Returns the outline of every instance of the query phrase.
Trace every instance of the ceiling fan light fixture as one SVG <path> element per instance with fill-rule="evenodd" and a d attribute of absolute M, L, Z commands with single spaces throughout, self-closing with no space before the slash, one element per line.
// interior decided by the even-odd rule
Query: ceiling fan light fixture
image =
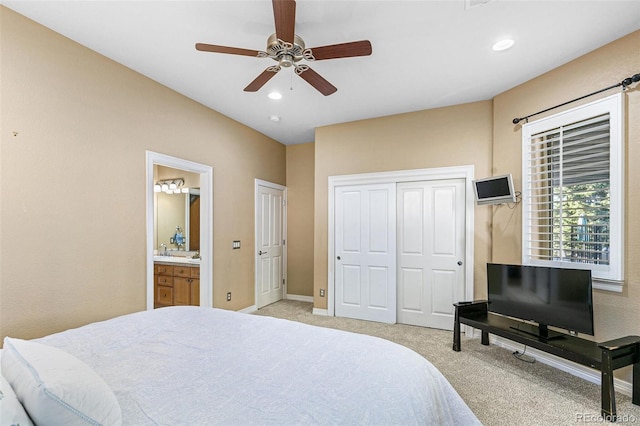
<path fill-rule="evenodd" d="M 503 51 L 508 49 L 512 47 L 515 43 L 515 41 L 511 39 L 502 39 L 494 44 L 492 47 L 493 52 L 494 51 Z"/>
<path fill-rule="evenodd" d="M 273 100 L 279 100 L 282 98 L 282 94 L 274 91 L 275 92 L 270 92 L 268 95 L 269 98 Z"/>
<path fill-rule="evenodd" d="M 279 59 L 279 65 L 282 67 L 287 68 L 292 66 L 294 62 L 294 58 L 292 55 L 288 54 L 283 54 Z"/>

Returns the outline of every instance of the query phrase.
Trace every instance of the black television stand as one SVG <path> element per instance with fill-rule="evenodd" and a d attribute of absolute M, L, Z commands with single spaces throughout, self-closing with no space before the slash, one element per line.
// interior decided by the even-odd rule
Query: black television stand
<path fill-rule="evenodd" d="M 461 323 L 481 330 L 481 343 L 489 346 L 489 333 L 493 334 L 595 369 L 601 371 L 601 413 L 604 419 L 611 421 L 617 421 L 613 370 L 633 364 L 632 385 L 632 403 L 640 406 L 640 336 L 628 336 L 605 342 L 598 343 L 570 335 L 559 333 L 561 338 L 555 338 L 555 332 L 546 336 L 540 335 L 538 327 L 507 317 L 488 312 L 488 305 L 486 300 L 475 302 L 464 302 L 455 304 L 455 314 L 453 338 L 453 351 L 461 351 L 461 342 L 460 333 Z"/>

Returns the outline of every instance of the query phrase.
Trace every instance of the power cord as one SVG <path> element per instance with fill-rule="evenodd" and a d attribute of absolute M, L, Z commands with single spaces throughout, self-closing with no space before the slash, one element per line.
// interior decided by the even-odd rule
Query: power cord
<path fill-rule="evenodd" d="M 512 353 L 513 356 L 517 359 L 524 362 L 532 364 L 536 362 L 535 358 L 529 355 L 526 355 L 527 347 L 525 344 L 523 352 L 521 353 L 517 350 Z"/>
<path fill-rule="evenodd" d="M 521 191 L 515 191 L 514 196 L 515 194 L 516 199 L 515 203 L 507 203 L 507 207 L 512 210 L 516 208 L 519 203 L 521 202 L 522 196 L 522 195 Z"/>

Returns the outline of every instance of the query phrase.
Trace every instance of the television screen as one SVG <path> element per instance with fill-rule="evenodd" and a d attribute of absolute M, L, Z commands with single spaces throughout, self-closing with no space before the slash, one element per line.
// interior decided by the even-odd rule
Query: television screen
<path fill-rule="evenodd" d="M 539 324 L 549 325 L 568 330 L 594 335 L 593 319 L 591 270 L 496 264 L 489 263 L 487 269 L 489 311 L 516 318 L 533 321 Z"/>
<path fill-rule="evenodd" d="M 477 204 L 481 205 L 486 204 L 498 204 L 516 201 L 515 193 L 513 187 L 513 182 L 511 174 L 475 180 L 473 182 Z"/>

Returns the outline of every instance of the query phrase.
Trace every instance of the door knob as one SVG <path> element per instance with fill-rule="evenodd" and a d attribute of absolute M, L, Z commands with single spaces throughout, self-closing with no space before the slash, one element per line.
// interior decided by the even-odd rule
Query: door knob
<path fill-rule="evenodd" d="M 264 251 L 266 252 L 260 251 L 259 250 L 258 255 L 266 254 L 268 252 Z"/>
<path fill-rule="evenodd" d="M 337 256 L 337 260 L 341 260 L 341 257 L 339 256 Z"/>
<path fill-rule="evenodd" d="M 462 261 L 458 261 L 457 263 L 460 267 L 463 263 Z"/>

